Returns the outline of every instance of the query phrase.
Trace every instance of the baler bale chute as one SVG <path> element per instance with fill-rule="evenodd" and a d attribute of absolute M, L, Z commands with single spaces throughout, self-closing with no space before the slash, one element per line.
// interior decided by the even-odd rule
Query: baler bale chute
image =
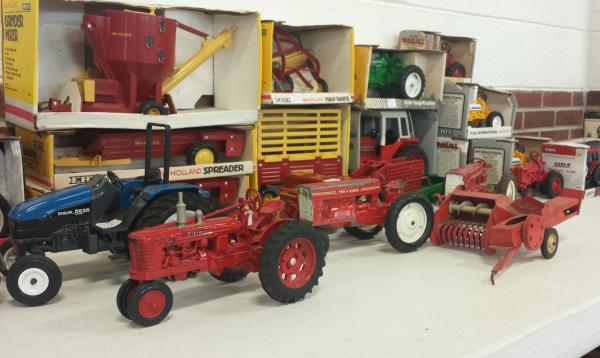
<path fill-rule="evenodd" d="M 506 195 L 480 192 L 470 192 L 457 189 L 445 198 L 435 215 L 433 230 L 430 238 L 433 245 L 446 245 L 480 249 L 490 255 L 499 250 L 508 250 L 498 261 L 492 269 L 491 276 L 492 284 L 495 284 L 495 275 L 510 264 L 513 257 L 519 250 L 522 244 L 529 250 L 541 249 L 542 256 L 547 259 L 553 258 L 557 250 L 559 237 L 557 232 L 553 227 L 579 213 L 582 196 L 582 191 L 564 189 L 561 195 L 543 203 L 529 196 L 516 200 L 509 199 Z"/>
<path fill-rule="evenodd" d="M 81 79 L 80 84 L 83 103 L 81 110 L 91 112 L 113 112 L 140 113 L 154 115 L 177 113 L 168 93 L 203 63 L 221 49 L 231 47 L 233 40 L 234 27 L 225 30 L 210 39 L 208 34 L 169 18 L 148 13 L 129 11 L 105 10 L 101 15 L 84 15 L 81 26 L 93 51 L 94 61 L 103 78 L 93 79 Z M 175 70 L 176 28 L 181 29 L 204 39 L 201 48 L 179 67 Z"/>

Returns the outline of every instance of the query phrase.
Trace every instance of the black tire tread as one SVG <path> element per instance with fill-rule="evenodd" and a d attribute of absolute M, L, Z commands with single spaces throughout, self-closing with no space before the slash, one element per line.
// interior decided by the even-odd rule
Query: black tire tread
<path fill-rule="evenodd" d="M 62 285 L 62 274 L 56 263 L 47 257 L 39 255 L 30 255 L 19 259 L 10 268 L 7 275 L 7 288 L 11 296 L 17 301 L 27 306 L 39 306 L 44 304 L 53 299 L 58 293 Z M 26 269 L 36 267 L 45 271 L 48 276 L 50 283 L 46 291 L 39 295 L 34 297 L 28 296 L 21 292 L 18 286 L 18 279 L 20 274 Z"/>
<path fill-rule="evenodd" d="M 172 308 L 173 300 L 172 292 L 166 284 L 160 281 L 150 281 L 136 286 L 131 296 L 131 301 L 127 303 L 128 309 L 128 315 L 132 321 L 142 326 L 146 327 L 158 324 L 166 317 Z M 146 292 L 151 290 L 157 290 L 161 291 L 165 294 L 167 303 L 165 309 L 162 314 L 152 319 L 146 319 L 142 317 L 136 309 L 139 298 Z"/>
<path fill-rule="evenodd" d="M 425 243 L 429 237 L 433 226 L 434 215 L 433 206 L 429 200 L 423 195 L 419 193 L 410 193 L 402 196 L 395 200 L 392 204 L 385 219 L 385 235 L 390 245 L 398 251 L 406 253 L 415 251 Z M 396 219 L 401 209 L 407 204 L 414 201 L 418 201 L 423 205 L 426 211 L 428 223 L 422 237 L 414 243 L 406 243 L 399 238 L 396 228 Z"/>
<path fill-rule="evenodd" d="M 544 233 L 544 238 L 541 247 L 541 252 L 542 256 L 546 259 L 550 259 L 554 257 L 558 249 L 559 240 L 559 236 L 557 230 L 554 228 L 547 228 Z M 551 233 L 555 234 L 557 238 L 557 247 L 553 253 L 550 253 L 547 249 L 547 240 Z"/>
<path fill-rule="evenodd" d="M 214 156 L 214 163 L 218 163 L 220 159 L 219 154 L 215 146 L 212 142 L 206 141 L 199 141 L 193 145 L 188 148 L 186 155 L 186 163 L 189 165 L 195 165 L 195 156 L 198 151 L 202 149 L 207 149 L 211 150 Z"/>
<path fill-rule="evenodd" d="M 161 196 L 154 200 L 140 215 L 133 227 L 137 230 L 150 226 L 162 225 L 166 219 L 173 214 L 175 210 L 175 206 L 178 201 L 178 197 L 177 192 L 173 192 Z M 210 201 L 201 194 L 197 192 L 187 191 L 183 191 L 183 200 L 185 203 L 188 210 L 194 210 L 201 209 L 205 215 L 211 212 L 215 209 L 214 208 Z"/>
<path fill-rule="evenodd" d="M 426 79 L 423 70 L 419 66 L 413 65 L 406 65 L 402 70 L 399 76 L 399 92 L 400 98 L 407 99 L 417 99 L 422 97 L 426 83 Z M 421 89 L 418 95 L 414 98 L 410 98 L 406 93 L 404 84 L 409 75 L 414 72 L 415 72 L 421 77 L 422 83 Z"/>
<path fill-rule="evenodd" d="M 514 175 L 511 171 L 506 171 L 502 176 L 495 188 L 495 192 L 499 194 L 506 194 L 507 189 L 510 182 L 514 182 L 515 194 L 515 198 L 510 198 L 512 199 L 516 199 L 517 188 L 516 179 Z"/>
<path fill-rule="evenodd" d="M 225 268 L 221 274 L 215 274 L 211 272 L 210 273 L 214 278 L 220 281 L 228 283 L 231 283 L 239 281 L 246 277 L 249 273 L 249 272 L 241 269 L 237 269 Z"/>
<path fill-rule="evenodd" d="M 486 118 L 486 119 L 485 123 L 487 127 L 492 127 L 493 123 L 492 124 L 492 120 L 495 116 L 499 116 L 501 119 L 502 125 L 500 126 L 504 126 L 504 119 L 503 114 L 497 111 L 493 111 L 491 112 L 490 112 Z"/>
<path fill-rule="evenodd" d="M 305 223 L 297 221 L 289 221 L 281 224 L 273 231 L 265 242 L 259 265 L 259 277 L 262 287 L 269 296 L 275 300 L 282 303 L 292 303 L 303 299 L 307 294 L 312 292 L 314 286 L 318 285 L 318 280 L 323 274 L 323 268 L 325 265 L 325 249 L 324 240 L 328 240 L 325 234 L 321 231 Z M 286 287 L 280 282 L 277 270 L 281 247 L 288 241 L 298 236 L 298 233 L 303 233 L 302 236 L 310 240 L 314 246 L 316 253 L 316 265 L 314 274 L 310 281 L 302 287 L 297 289 L 290 289 Z"/>
<path fill-rule="evenodd" d="M 381 232 L 383 228 L 381 225 L 377 225 L 376 227 L 371 230 L 364 230 L 359 227 L 360 226 L 352 227 L 344 227 L 344 230 L 349 234 L 355 237 L 360 240 L 367 240 L 371 239 L 376 236 L 379 232 Z"/>

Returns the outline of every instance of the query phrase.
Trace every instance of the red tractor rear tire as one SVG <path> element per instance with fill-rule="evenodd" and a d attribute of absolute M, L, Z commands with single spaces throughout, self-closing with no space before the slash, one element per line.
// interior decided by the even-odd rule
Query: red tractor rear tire
<path fill-rule="evenodd" d="M 423 162 L 425 171 L 427 171 L 428 165 L 428 159 L 426 153 L 419 147 L 415 145 L 411 145 L 400 150 L 394 155 L 394 158 L 403 157 L 409 159 L 421 159 Z"/>
<path fill-rule="evenodd" d="M 281 224 L 273 231 L 265 242 L 259 265 L 259 277 L 262 287 L 269 296 L 275 300 L 284 303 L 291 303 L 303 299 L 318 283 L 318 279 L 322 276 L 326 252 L 324 243 L 328 239 L 322 231 L 305 223 L 297 221 L 289 221 Z"/>
<path fill-rule="evenodd" d="M 559 195 L 564 186 L 564 180 L 562 174 L 551 169 L 545 179 L 543 187 L 544 193 L 548 198 L 553 198 Z"/>

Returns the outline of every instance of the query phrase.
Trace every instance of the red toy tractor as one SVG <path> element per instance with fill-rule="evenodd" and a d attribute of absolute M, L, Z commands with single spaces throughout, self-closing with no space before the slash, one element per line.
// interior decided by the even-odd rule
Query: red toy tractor
<path fill-rule="evenodd" d="M 296 302 L 312 291 L 322 273 L 329 238 L 319 230 L 304 223 L 288 219 L 280 219 L 285 203 L 279 200 L 263 201 L 257 191 L 249 189 L 245 198 L 240 198 L 237 204 L 222 209 L 205 216 L 200 211 L 194 216 L 186 218 L 186 210 L 181 193 L 177 209 L 177 221 L 140 230 L 129 234 L 129 251 L 131 256 L 130 279 L 123 283 L 117 295 L 118 309 L 123 316 L 143 326 L 151 326 L 163 320 L 171 309 L 173 298 L 171 290 L 161 279 L 167 277 L 175 281 L 187 279 L 190 273 L 207 272 L 222 282 L 235 282 L 241 280 L 250 272 L 258 272 L 262 287 L 272 299 L 285 303 Z M 223 216 L 233 210 L 229 215 Z"/>
<path fill-rule="evenodd" d="M 432 227 L 433 207 L 430 201 L 424 195 L 417 193 L 424 178 L 422 161 L 417 159 L 396 158 L 386 162 L 372 161 L 353 172 L 351 177 L 328 178 L 322 175 L 308 174 L 289 174 L 279 196 L 287 203 L 286 214 L 292 218 L 297 218 L 314 226 L 337 229 L 342 227 L 350 234 L 362 240 L 373 238 L 377 234 L 385 227 L 386 237 L 391 246 L 402 252 L 412 252 L 425 243 Z"/>
<path fill-rule="evenodd" d="M 297 38 L 287 33 L 280 28 L 275 28 L 273 37 L 274 43 L 272 58 L 272 70 L 273 76 L 274 92 L 328 92 L 328 86 L 326 82 L 320 75 L 320 62 L 311 52 L 304 48 Z M 296 85 L 293 83 L 300 84 L 300 86 Z"/>
<path fill-rule="evenodd" d="M 587 173 L 585 180 L 585 185 L 586 189 L 600 186 L 600 151 L 599 153 L 600 142 L 596 141 L 591 142 L 586 142 L 589 146 L 586 159 Z"/>
<path fill-rule="evenodd" d="M 105 10 L 101 16 L 85 14 L 81 26 L 93 51 L 95 64 L 104 78 L 82 80 L 81 86 L 83 102 L 82 110 L 92 112 L 125 112 L 157 115 L 171 113 L 175 113 L 175 108 L 167 93 L 175 87 L 205 61 L 222 48 L 229 47 L 232 43 L 234 28 L 225 30 L 213 38 L 209 38 L 207 34 L 170 18 L 132 11 Z M 205 39 L 200 49 L 177 69 L 174 69 L 175 63 L 176 32 L 178 28 Z"/>
<path fill-rule="evenodd" d="M 448 171 L 445 177 L 445 193 L 448 194 L 452 192 L 457 188 L 467 191 L 474 192 L 490 192 L 486 173 L 492 166 L 481 159 L 475 158 L 473 162 L 452 170 Z M 513 174 L 509 171 L 503 175 L 499 182 L 494 186 L 494 192 L 505 195 L 514 200 L 517 192 L 516 187 L 516 181 Z"/>
<path fill-rule="evenodd" d="M 489 256 L 499 250 L 508 250 L 499 260 L 493 268 L 491 274 L 491 282 L 495 285 L 495 275 L 510 264 L 513 257 L 523 245 L 530 250 L 540 249 L 543 257 L 550 260 L 556 253 L 559 239 L 558 233 L 553 227 L 579 213 L 582 196 L 580 191 L 565 189 L 560 196 L 543 203 L 528 196 L 514 201 L 506 196 L 499 194 L 468 192 L 459 189 L 447 196 L 436 213 L 431 238 L 432 245 L 448 244 L 454 246 L 483 249 Z"/>
<path fill-rule="evenodd" d="M 428 166 L 428 160 L 424 151 L 416 145 L 421 141 L 415 136 L 412 119 L 408 111 L 369 111 L 361 114 L 360 131 L 360 164 L 361 166 L 373 160 L 378 161 L 387 161 L 393 158 L 403 157 L 409 159 L 419 159 L 423 161 L 425 170 Z"/>
<path fill-rule="evenodd" d="M 444 42 L 441 47 L 442 51 L 446 52 L 445 75 L 449 77 L 454 77 L 465 78 L 466 72 L 464 65 L 454 60 L 454 56 L 452 53 L 452 48 L 450 43 Z"/>
<path fill-rule="evenodd" d="M 548 198 L 553 198 L 559 195 L 564 186 L 564 180 L 562 175 L 558 172 L 554 170 L 546 171 L 544 168 L 544 163 L 539 153 L 534 151 L 530 153 L 529 160 L 525 166 L 518 166 L 511 168 L 517 181 L 517 186 L 522 196 L 526 196 L 533 193 L 533 191 L 543 192 Z"/>

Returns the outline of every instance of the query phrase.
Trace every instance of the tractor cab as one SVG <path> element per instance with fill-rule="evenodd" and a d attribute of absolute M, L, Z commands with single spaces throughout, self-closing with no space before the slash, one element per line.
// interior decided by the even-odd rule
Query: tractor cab
<path fill-rule="evenodd" d="M 415 137 L 412 120 L 408 111 L 370 111 L 362 114 L 360 120 L 360 164 L 362 165 L 371 160 L 381 160 L 385 161 L 396 157 L 405 156 L 406 149 L 413 146 L 419 142 L 419 138 Z"/>

